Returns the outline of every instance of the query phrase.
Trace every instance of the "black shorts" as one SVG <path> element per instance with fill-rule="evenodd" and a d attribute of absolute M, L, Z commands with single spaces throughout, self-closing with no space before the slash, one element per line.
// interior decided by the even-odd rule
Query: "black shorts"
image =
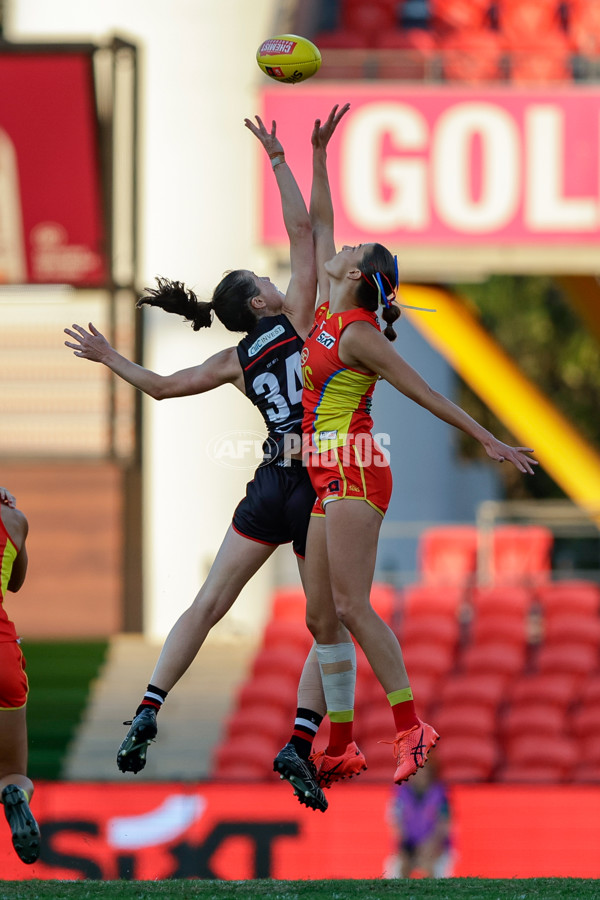
<path fill-rule="evenodd" d="M 304 559 L 308 525 L 316 496 L 306 469 L 299 460 L 293 460 L 290 466 L 272 464 L 258 468 L 252 481 L 248 483 L 245 496 L 236 508 L 232 522 L 234 530 L 246 538 L 270 545 L 278 545 L 292 541 L 294 552 Z"/>

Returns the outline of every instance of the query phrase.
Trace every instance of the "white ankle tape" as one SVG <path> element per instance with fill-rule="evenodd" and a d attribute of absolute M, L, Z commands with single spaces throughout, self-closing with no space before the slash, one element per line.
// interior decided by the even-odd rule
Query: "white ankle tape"
<path fill-rule="evenodd" d="M 356 651 L 353 642 L 326 645 L 320 644 L 315 645 L 320 667 L 324 693 L 328 711 L 346 711 L 354 708 L 354 701 L 356 678 Z"/>

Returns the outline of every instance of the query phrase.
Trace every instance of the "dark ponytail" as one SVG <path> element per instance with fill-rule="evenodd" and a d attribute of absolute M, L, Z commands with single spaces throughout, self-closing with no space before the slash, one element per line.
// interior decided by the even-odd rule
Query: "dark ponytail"
<path fill-rule="evenodd" d="M 212 319 L 213 304 L 199 301 L 196 295 L 191 289 L 187 289 L 184 284 L 178 281 L 174 281 L 161 277 L 156 278 L 157 288 L 145 288 L 145 292 L 138 300 L 136 304 L 138 308 L 147 305 L 160 308 L 169 313 L 174 313 L 180 315 L 186 320 L 191 322 L 194 332 L 204 327 L 210 327 Z"/>
<path fill-rule="evenodd" d="M 258 320 L 250 305 L 251 301 L 259 292 L 252 276 L 246 270 L 235 270 L 226 274 L 214 290 L 211 302 L 199 301 L 195 293 L 180 282 L 160 277 L 156 277 L 157 287 L 152 289 L 146 287 L 144 295 L 137 301 L 136 307 L 146 305 L 158 307 L 169 313 L 176 313 L 192 323 L 192 327 L 195 331 L 211 325 L 213 311 L 224 326 L 230 331 L 246 333 L 252 331 Z"/>
<path fill-rule="evenodd" d="M 401 310 L 396 303 L 392 301 L 389 306 L 383 308 L 381 315 L 386 323 L 386 327 L 383 332 L 387 339 L 392 342 L 396 340 L 397 336 L 396 332 L 392 324 L 401 316 Z"/>
<path fill-rule="evenodd" d="M 374 312 L 378 310 L 380 302 L 383 307 L 381 315 L 386 324 L 384 334 L 388 340 L 393 341 L 398 337 L 392 324 L 401 316 L 401 308 L 394 302 L 396 295 L 398 284 L 397 270 L 395 257 L 382 244 L 376 243 L 366 250 L 358 267 L 363 276 L 357 286 L 357 293 L 359 306 Z"/>

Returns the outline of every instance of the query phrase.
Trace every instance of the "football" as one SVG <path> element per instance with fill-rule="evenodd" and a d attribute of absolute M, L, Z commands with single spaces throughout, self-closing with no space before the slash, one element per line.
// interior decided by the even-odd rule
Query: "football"
<path fill-rule="evenodd" d="M 256 57 L 258 65 L 265 74 L 276 81 L 284 83 L 293 84 L 306 80 L 311 77 L 319 70 L 321 63 L 321 55 L 319 50 L 309 39 L 293 34 L 284 34 L 272 37 L 264 41 L 257 50 Z"/>

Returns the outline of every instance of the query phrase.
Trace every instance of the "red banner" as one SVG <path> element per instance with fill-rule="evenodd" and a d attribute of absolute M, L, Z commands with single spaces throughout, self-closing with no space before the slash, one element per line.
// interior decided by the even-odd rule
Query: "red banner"
<path fill-rule="evenodd" d="M 0 52 L 0 283 L 63 283 L 86 286 L 102 285 L 106 282 L 107 266 L 105 257 L 98 142 L 92 56 L 88 52 Z"/>
<path fill-rule="evenodd" d="M 42 831 L 42 852 L 39 862 L 25 867 L 13 852 L 8 828 L 0 822 L 0 879 L 136 879 L 197 878 L 233 880 L 259 878 L 292 879 L 381 878 L 394 847 L 387 815 L 393 786 L 367 783 L 368 772 L 362 783 L 341 784 L 328 791 L 329 809 L 323 814 L 299 806 L 286 784 L 132 784 L 130 780 L 109 784 L 39 783 L 32 805 Z M 600 788 L 481 785 L 456 787 L 451 792 L 451 821 L 455 862 L 451 875 L 493 878 L 514 877 L 600 877 Z"/>
<path fill-rule="evenodd" d="M 557 90 L 473 89 L 341 84 L 331 86 L 273 86 L 262 91 L 264 122 L 275 120 L 290 164 L 308 198 L 311 178 L 310 135 L 315 117 L 325 118 L 333 104 L 352 103 L 328 149 L 328 163 L 336 220 L 336 239 L 353 243 L 376 240 L 388 243 L 443 245 L 553 245 L 594 244 L 600 237 L 600 89 L 579 86 Z M 277 189 L 268 161 L 264 159 L 262 239 L 271 245 L 286 242 Z"/>

